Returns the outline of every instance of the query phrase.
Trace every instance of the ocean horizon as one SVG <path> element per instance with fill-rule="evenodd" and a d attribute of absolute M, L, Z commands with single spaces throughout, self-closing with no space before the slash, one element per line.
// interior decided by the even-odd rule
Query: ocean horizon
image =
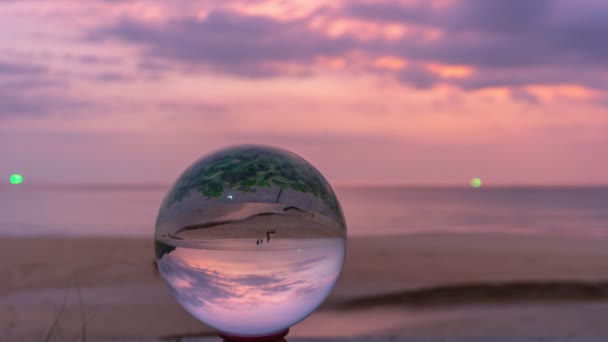
<path fill-rule="evenodd" d="M 550 234 L 581 236 L 608 236 L 608 186 L 540 185 L 499 185 L 475 188 L 453 185 L 360 185 L 338 185 L 334 187 L 343 209 L 347 222 L 349 235 L 391 235 L 461 233 Z M 0 191 L 0 236 L 152 236 L 157 212 L 164 194 L 169 188 L 169 184 L 153 183 L 124 183 L 48 184 L 24 184 L 17 186 L 1 185 Z"/>

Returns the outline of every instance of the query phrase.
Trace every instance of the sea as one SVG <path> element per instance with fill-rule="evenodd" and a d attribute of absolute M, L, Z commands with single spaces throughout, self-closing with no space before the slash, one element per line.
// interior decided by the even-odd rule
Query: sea
<path fill-rule="evenodd" d="M 493 233 L 571 235 L 576 236 L 608 236 L 608 187 L 490 187 L 472 188 L 464 187 L 400 186 L 337 186 L 335 189 L 346 218 L 349 236 L 426 234 L 445 233 Z M 33 185 L 0 186 L 0 236 L 139 236 L 152 238 L 157 212 L 168 185 L 89 185 Z"/>

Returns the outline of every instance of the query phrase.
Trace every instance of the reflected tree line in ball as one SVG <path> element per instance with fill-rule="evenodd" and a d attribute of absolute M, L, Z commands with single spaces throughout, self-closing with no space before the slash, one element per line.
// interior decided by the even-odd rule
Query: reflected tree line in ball
<path fill-rule="evenodd" d="M 320 199 L 337 215 L 341 215 L 338 203 L 329 185 L 315 169 L 305 161 L 296 159 L 296 157 L 286 157 L 261 148 L 253 147 L 249 149 L 243 149 L 221 153 L 215 160 L 211 161 L 200 167 L 195 167 L 187 171 L 170 195 L 168 205 L 182 201 L 193 191 L 199 192 L 208 198 L 219 198 L 228 190 L 235 190 L 245 193 L 256 192 L 256 188 L 260 188 L 276 186 L 280 189 L 276 199 L 277 204 L 284 190 L 289 189 L 297 192 L 308 193 Z"/>

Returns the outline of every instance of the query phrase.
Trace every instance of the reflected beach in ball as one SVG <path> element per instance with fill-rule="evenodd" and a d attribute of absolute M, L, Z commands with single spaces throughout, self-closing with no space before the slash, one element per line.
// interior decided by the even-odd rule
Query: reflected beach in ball
<path fill-rule="evenodd" d="M 242 145 L 221 149 L 202 157 L 185 170 L 173 185 L 163 200 L 156 223 L 155 242 L 157 265 L 171 292 L 184 309 L 200 320 L 225 334 L 247 337 L 266 336 L 281 332 L 308 316 L 323 302 L 333 288 L 342 268 L 346 245 L 346 223 L 338 200 L 328 181 L 309 163 L 293 153 L 273 147 L 253 145 Z"/>

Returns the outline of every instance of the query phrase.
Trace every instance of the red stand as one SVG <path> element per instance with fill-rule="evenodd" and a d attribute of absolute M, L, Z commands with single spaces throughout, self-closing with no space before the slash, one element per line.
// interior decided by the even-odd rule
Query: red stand
<path fill-rule="evenodd" d="M 223 337 L 224 342 L 286 342 L 285 336 L 289 333 L 289 328 L 283 331 L 272 335 L 253 337 L 234 336 L 222 333 L 217 333 L 222 339 Z"/>

